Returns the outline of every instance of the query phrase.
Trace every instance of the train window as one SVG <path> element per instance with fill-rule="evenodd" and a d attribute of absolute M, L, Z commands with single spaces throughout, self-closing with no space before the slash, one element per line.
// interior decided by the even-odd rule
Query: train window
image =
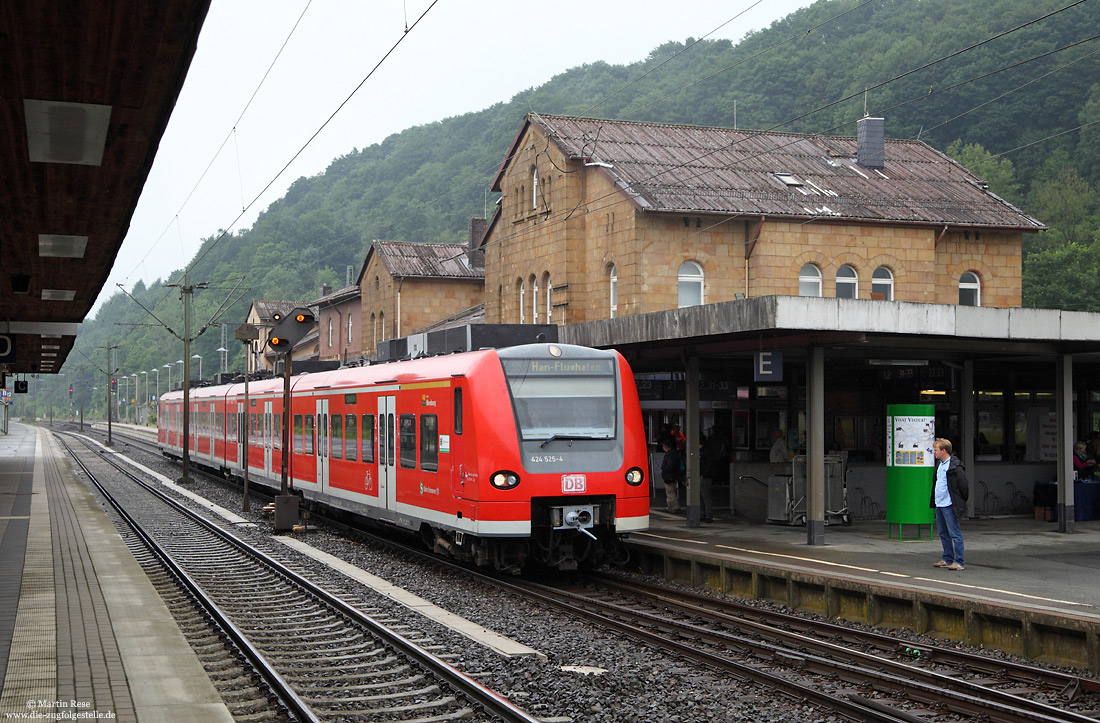
<path fill-rule="evenodd" d="M 454 390 L 454 433 L 461 436 L 463 427 L 462 400 L 462 389 L 457 386 Z"/>
<path fill-rule="evenodd" d="M 438 454 L 439 446 L 438 419 L 437 415 L 421 415 L 421 428 L 420 447 L 421 461 L 420 465 L 422 470 L 435 472 L 438 468 Z"/>
<path fill-rule="evenodd" d="M 330 414 L 331 432 L 330 436 L 331 440 L 331 449 L 330 456 L 334 459 L 343 459 L 343 417 L 339 414 Z"/>
<path fill-rule="evenodd" d="M 303 420 L 301 414 L 293 416 L 293 428 L 292 432 L 293 440 L 293 452 L 300 455 L 303 451 Z"/>
<path fill-rule="evenodd" d="M 374 462 L 374 415 L 364 414 L 362 417 L 362 460 L 369 463 Z"/>
<path fill-rule="evenodd" d="M 512 399 L 521 437 L 525 441 L 556 438 L 577 439 L 610 439 L 615 436 L 617 413 L 617 384 L 614 362 L 610 359 L 575 359 L 549 362 L 539 359 L 510 358 L 502 360 Z"/>
<path fill-rule="evenodd" d="M 262 446 L 262 439 L 260 435 L 258 420 L 258 415 L 254 413 L 250 413 L 250 441 L 255 446 Z"/>
<path fill-rule="evenodd" d="M 304 415 L 303 432 L 304 454 L 309 455 L 314 455 L 314 440 L 313 436 L 314 430 L 314 415 Z"/>
<path fill-rule="evenodd" d="M 400 417 L 400 461 L 401 467 L 413 469 L 416 467 L 416 419 L 415 415 L 409 414 L 402 414 Z"/>
<path fill-rule="evenodd" d="M 357 425 L 357 418 L 355 414 L 347 414 L 344 429 L 344 442 L 343 446 L 346 459 L 350 461 L 356 461 L 358 448 Z"/>
<path fill-rule="evenodd" d="M 273 448 L 276 450 L 282 450 L 282 428 L 281 413 L 278 414 L 274 414 L 273 419 Z"/>

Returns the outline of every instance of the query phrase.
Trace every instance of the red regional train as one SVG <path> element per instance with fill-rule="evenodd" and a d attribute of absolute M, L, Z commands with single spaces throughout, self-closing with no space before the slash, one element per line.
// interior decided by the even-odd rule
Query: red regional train
<path fill-rule="evenodd" d="M 631 371 L 619 352 L 543 343 L 438 356 L 296 376 L 291 379 L 289 479 L 292 490 L 310 500 L 420 533 L 433 550 L 482 566 L 517 573 L 528 561 L 563 570 L 623 560 L 622 534 L 647 529 L 650 520 L 646 446 L 638 398 Z M 196 464 L 239 476 L 247 459 L 250 480 L 278 488 L 282 463 L 283 379 L 251 382 L 246 410 L 243 383 L 190 390 L 190 457 Z M 167 393 L 160 399 L 158 436 L 163 453 L 174 458 L 182 454 L 182 393 Z"/>

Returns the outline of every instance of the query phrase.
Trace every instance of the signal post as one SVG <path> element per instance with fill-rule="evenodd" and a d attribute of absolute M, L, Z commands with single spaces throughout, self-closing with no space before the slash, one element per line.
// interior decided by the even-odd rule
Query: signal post
<path fill-rule="evenodd" d="M 299 518 L 299 497 L 290 493 L 289 484 L 291 405 L 290 384 L 292 369 L 292 348 L 309 332 L 315 319 L 313 315 L 308 309 L 297 307 L 284 316 L 280 314 L 273 315 L 276 322 L 268 337 L 268 346 L 274 351 L 284 354 L 284 375 L 283 408 L 281 436 L 282 440 L 281 459 L 281 487 L 275 501 L 275 531 L 285 531 L 293 529 Z"/>

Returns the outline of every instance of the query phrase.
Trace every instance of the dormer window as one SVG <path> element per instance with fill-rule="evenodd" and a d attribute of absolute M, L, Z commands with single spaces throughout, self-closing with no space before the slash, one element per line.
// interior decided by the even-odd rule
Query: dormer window
<path fill-rule="evenodd" d="M 790 173 L 777 173 L 774 174 L 776 178 L 787 186 L 793 188 L 802 187 L 804 184 Z"/>

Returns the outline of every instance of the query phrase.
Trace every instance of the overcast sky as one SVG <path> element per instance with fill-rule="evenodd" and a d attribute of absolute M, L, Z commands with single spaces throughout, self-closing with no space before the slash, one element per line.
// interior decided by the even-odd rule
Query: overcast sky
<path fill-rule="evenodd" d="M 420 0 L 213 0 L 187 77 L 111 275 L 96 306 L 123 287 L 164 278 L 191 261 L 202 239 L 222 229 L 245 229 L 299 177 L 320 174 L 334 158 L 371 145 L 401 130 L 488 107 L 578 65 L 598 61 L 620 64 L 641 60 L 663 42 L 707 36 L 735 41 L 806 5 L 812 0 L 557 0 L 551 4 L 495 0 Z M 378 69 L 281 175 L 281 171 L 380 61 Z"/>

